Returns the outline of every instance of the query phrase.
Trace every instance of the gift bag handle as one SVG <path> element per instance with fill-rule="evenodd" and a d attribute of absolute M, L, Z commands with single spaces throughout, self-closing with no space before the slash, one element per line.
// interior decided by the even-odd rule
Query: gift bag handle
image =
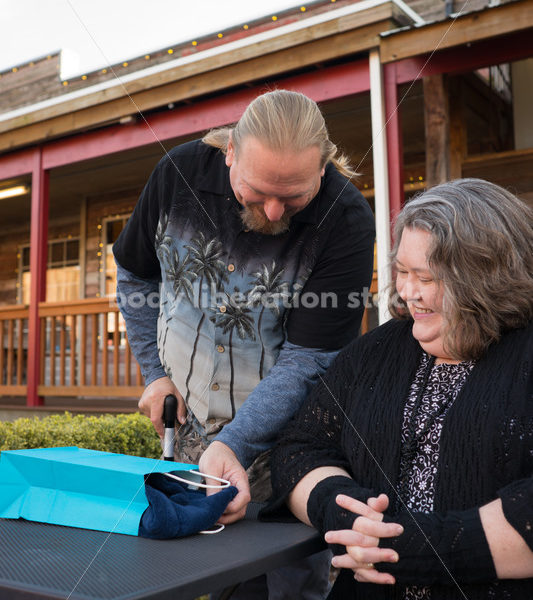
<path fill-rule="evenodd" d="M 162 473 L 166 476 L 179 481 L 188 485 L 193 485 L 200 488 L 207 489 L 222 489 L 230 486 L 231 484 L 229 481 L 215 476 L 209 475 L 202 473 L 197 470 L 191 470 L 186 472 L 194 475 L 198 475 L 205 479 L 211 479 L 219 482 L 220 485 L 207 484 L 190 480 L 187 479 L 168 472 Z"/>

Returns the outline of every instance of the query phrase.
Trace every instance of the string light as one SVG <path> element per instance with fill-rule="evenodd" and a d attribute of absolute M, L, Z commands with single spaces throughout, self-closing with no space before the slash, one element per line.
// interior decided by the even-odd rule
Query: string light
<path fill-rule="evenodd" d="M 149 53 L 143 56 L 146 61 L 154 59 Z M 108 68 L 101 68 L 100 73 L 104 75 L 108 73 Z M 13 73 L 17 73 L 21 67 L 12 67 L 11 70 Z M 217 34 L 218 39 L 222 39 L 225 35 L 222 31 Z M 279 20 L 277 15 L 272 15 L 271 20 L 275 22 Z M 197 40 L 192 40 L 191 45 L 195 47 L 199 45 Z M 131 64 L 127 61 L 124 61 L 121 66 L 125 68 Z M 307 8 L 303 5 L 298 8 L 302 12 L 306 12 Z M 247 24 L 243 24 L 242 28 L 247 31 L 251 27 Z M 166 51 L 171 56 L 174 52 L 174 48 L 170 48 Z M 47 54 L 46 60 L 50 60 L 55 56 L 51 54 Z M 62 86 L 69 86 L 69 81 L 62 81 Z M 82 75 L 81 80 L 85 81 L 88 79 L 88 75 Z M 30 61 L 27 66 L 35 66 L 35 61 Z M 337 0 L 329 0 L 333 3 Z M 0 73 L 0 78 L 3 76 Z"/>

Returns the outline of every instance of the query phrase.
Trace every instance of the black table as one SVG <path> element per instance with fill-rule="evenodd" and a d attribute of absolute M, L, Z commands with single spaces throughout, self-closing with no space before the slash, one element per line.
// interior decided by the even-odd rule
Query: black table
<path fill-rule="evenodd" d="M 152 540 L 131 536 L 43 524 L 21 520 L 0 520 L 0 600 L 66 599 L 79 600 L 187 599 L 230 586 L 324 549 L 325 545 L 314 530 L 300 523 L 261 523 L 255 519 L 259 507 L 251 505 L 245 520 L 226 527 L 223 532 L 213 535 L 199 535 L 173 540 Z"/>

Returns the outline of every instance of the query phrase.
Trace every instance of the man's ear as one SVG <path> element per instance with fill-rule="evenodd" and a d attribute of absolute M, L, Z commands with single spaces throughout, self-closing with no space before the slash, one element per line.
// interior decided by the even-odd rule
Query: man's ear
<path fill-rule="evenodd" d="M 226 152 L 225 162 L 228 167 L 231 167 L 233 163 L 235 156 L 235 151 L 232 140 L 231 131 L 229 133 L 229 137 Z"/>

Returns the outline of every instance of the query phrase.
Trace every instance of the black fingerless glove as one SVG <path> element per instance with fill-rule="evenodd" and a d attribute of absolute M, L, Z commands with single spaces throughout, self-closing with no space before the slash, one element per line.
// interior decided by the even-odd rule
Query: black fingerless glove
<path fill-rule="evenodd" d="M 465 511 L 450 511 L 442 515 L 435 513 L 428 514 L 417 512 L 411 514 L 404 512 L 392 517 L 385 515 L 384 522 L 400 523 L 404 528 L 404 533 L 396 538 L 382 538 L 378 546 L 393 549 L 399 554 L 399 561 L 395 563 L 376 563 L 377 571 L 393 574 L 398 584 L 423 586 L 437 584 L 454 585 L 454 581 L 459 584 L 486 583 L 497 579 L 493 560 L 481 522 L 478 508 L 473 508 Z"/>
<path fill-rule="evenodd" d="M 336 496 L 340 494 L 346 495 L 366 503 L 369 497 L 376 496 L 372 490 L 361 487 L 351 477 L 341 475 L 328 477 L 317 484 L 310 493 L 307 504 L 307 514 L 314 527 L 323 535 L 328 531 L 332 530 L 351 529 L 357 515 L 338 506 L 335 501 Z M 345 546 L 329 544 L 330 548 L 334 554 L 346 554 Z"/>

